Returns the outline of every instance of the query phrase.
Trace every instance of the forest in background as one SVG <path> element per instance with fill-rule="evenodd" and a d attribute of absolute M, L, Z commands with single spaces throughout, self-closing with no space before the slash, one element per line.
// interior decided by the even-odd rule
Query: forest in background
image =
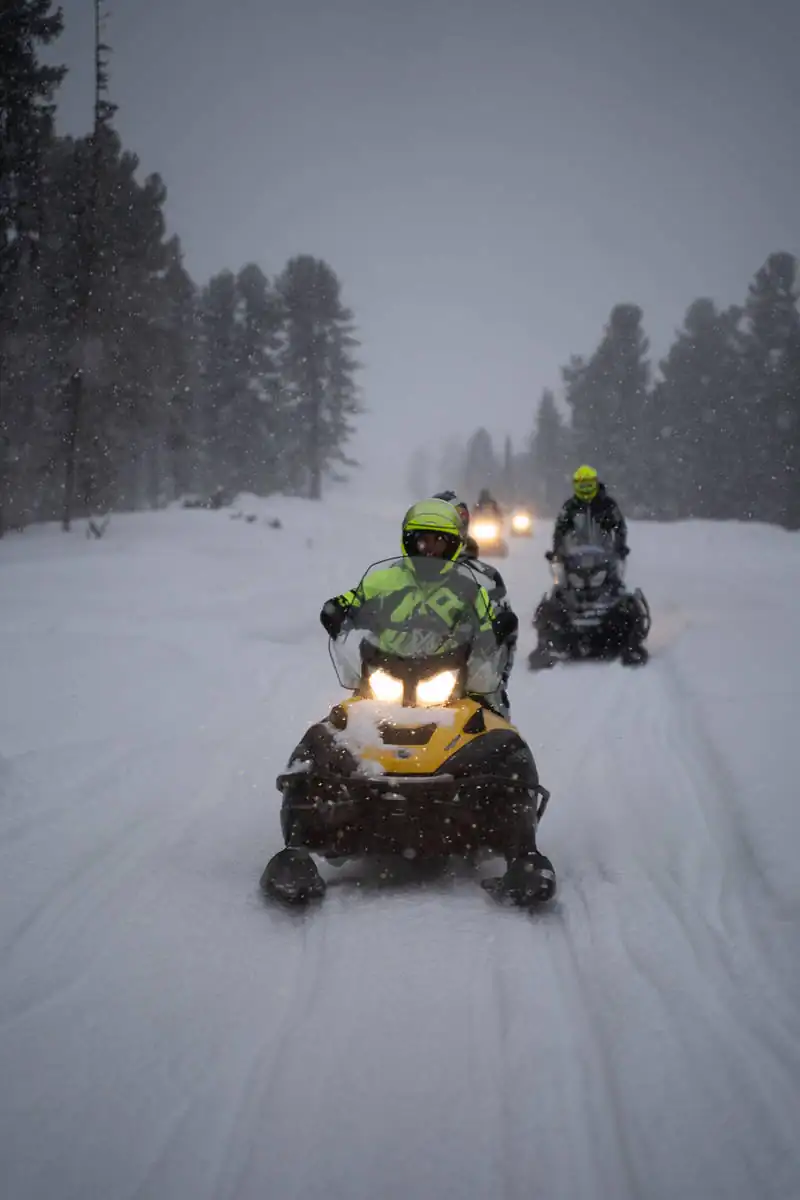
<path fill-rule="evenodd" d="M 276 491 L 319 498 L 324 480 L 350 464 L 346 448 L 361 406 L 353 313 L 343 303 L 340 280 L 326 261 L 300 253 L 270 279 L 256 263 L 221 272 L 200 287 L 186 271 L 179 236 L 168 231 L 164 213 L 167 191 L 159 174 L 140 176 L 138 157 L 123 145 L 115 128 L 101 2 L 95 0 L 95 42 L 86 52 L 94 55 L 95 96 L 93 129 L 83 138 L 56 135 L 56 99 L 65 69 L 42 62 L 42 49 L 57 41 L 62 29 L 62 13 L 48 0 L 7 0 L 0 11 L 0 531 L 58 517 L 67 530 L 74 516 L 161 505 L 189 492 L 218 498 L 244 490 L 264 495 Z"/>
<path fill-rule="evenodd" d="M 451 487 L 473 502 L 482 487 L 489 487 L 503 502 L 531 502 L 543 513 L 553 514 L 571 491 L 571 474 L 579 463 L 592 464 L 631 517 L 666 520 L 692 518 L 757 520 L 800 529 L 800 274 L 797 260 L 787 252 L 772 253 L 751 282 L 744 303 L 721 310 L 710 298 L 693 301 L 670 349 L 654 371 L 641 308 L 628 302 L 614 306 L 598 347 L 588 356 L 573 356 L 562 369 L 561 404 L 550 389 L 541 396 L 532 431 L 522 445 L 487 426 L 476 430 L 465 443 L 450 442 L 435 461 L 420 450 L 409 472 L 409 489 L 416 495 Z"/>

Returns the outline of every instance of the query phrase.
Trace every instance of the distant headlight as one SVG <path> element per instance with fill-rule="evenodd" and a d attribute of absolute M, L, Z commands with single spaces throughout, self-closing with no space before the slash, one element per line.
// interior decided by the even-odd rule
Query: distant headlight
<path fill-rule="evenodd" d="M 478 543 L 482 543 L 493 542 L 499 538 L 500 530 L 498 522 L 489 521 L 477 521 L 471 528 L 471 532 Z"/>
<path fill-rule="evenodd" d="M 373 695 L 379 702 L 394 703 L 402 701 L 404 690 L 403 682 L 381 669 L 377 669 L 370 674 L 369 678 L 370 688 Z"/>
<path fill-rule="evenodd" d="M 422 705 L 433 706 L 445 704 L 452 694 L 456 685 L 458 677 L 456 672 L 452 670 L 446 670 L 422 681 L 417 685 L 416 692 L 417 701 Z"/>
<path fill-rule="evenodd" d="M 518 532 L 525 532 L 531 528 L 532 520 L 530 514 L 523 512 L 518 512 L 513 515 L 512 520 L 512 528 Z"/>

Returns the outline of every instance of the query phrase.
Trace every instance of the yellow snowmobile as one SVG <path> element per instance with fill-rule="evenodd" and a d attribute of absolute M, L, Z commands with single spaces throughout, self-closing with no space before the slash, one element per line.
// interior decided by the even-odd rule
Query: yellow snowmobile
<path fill-rule="evenodd" d="M 318 855 L 334 863 L 353 858 L 394 856 L 410 859 L 461 857 L 474 861 L 500 854 L 508 860 L 505 875 L 483 886 L 526 907 L 550 899 L 556 890 L 552 864 L 536 847 L 536 832 L 550 795 L 540 784 L 532 753 L 516 728 L 487 705 L 501 685 L 504 650 L 496 645 L 477 647 L 474 628 L 462 628 L 446 635 L 419 627 L 412 618 L 386 633 L 358 626 L 358 613 L 348 631 L 330 644 L 332 659 L 341 685 L 353 692 L 306 732 L 276 783 L 282 796 L 281 823 L 286 848 L 271 858 L 261 878 L 261 889 L 288 902 L 301 903 L 322 895 L 326 886 L 312 855 Z"/>

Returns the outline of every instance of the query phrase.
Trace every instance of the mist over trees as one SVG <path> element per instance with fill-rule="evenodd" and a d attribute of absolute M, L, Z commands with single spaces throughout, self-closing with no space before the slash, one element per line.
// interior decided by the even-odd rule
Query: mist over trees
<path fill-rule="evenodd" d="M 68 529 L 72 516 L 162 504 L 185 492 L 283 491 L 319 498 L 324 479 L 353 464 L 345 452 L 360 406 L 353 316 L 342 300 L 340 280 L 326 262 L 304 254 L 294 258 L 270 280 L 256 264 L 221 273 L 199 287 L 185 270 L 179 237 L 169 234 L 164 215 L 166 188 L 158 174 L 141 177 L 138 158 L 123 146 L 113 124 L 115 109 L 109 98 L 109 48 L 103 43 L 100 0 L 96 0 L 94 127 L 82 138 L 55 135 L 56 94 L 65 71 L 41 63 L 41 51 L 60 35 L 63 19 L 51 0 L 9 0 L 0 7 L 0 530 L 58 517 Z"/>
<path fill-rule="evenodd" d="M 574 355 L 562 369 L 562 404 L 559 408 L 552 391 L 544 390 L 528 442 L 500 452 L 496 435 L 484 428 L 474 432 L 456 459 L 450 450 L 450 478 L 437 481 L 437 487 L 455 487 L 471 500 L 486 485 L 504 502 L 529 502 L 551 515 L 571 492 L 570 475 L 580 462 L 592 463 L 630 517 L 661 519 L 699 518 L 757 520 L 800 529 L 800 270 L 792 254 L 772 253 L 752 280 L 743 304 L 720 310 L 710 298 L 692 301 L 667 355 L 653 369 L 641 308 L 630 303 L 614 306 L 597 348 L 587 357 Z"/>

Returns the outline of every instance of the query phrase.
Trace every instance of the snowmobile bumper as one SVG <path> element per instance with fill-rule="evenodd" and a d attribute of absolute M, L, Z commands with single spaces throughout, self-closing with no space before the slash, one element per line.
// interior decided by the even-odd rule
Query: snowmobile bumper
<path fill-rule="evenodd" d="M 528 843 L 549 802 L 549 792 L 539 784 L 529 785 L 498 775 L 453 776 L 387 775 L 383 776 L 341 775 L 318 770 L 280 775 L 276 781 L 284 797 L 281 818 L 286 845 L 304 847 L 321 854 L 352 856 L 383 853 L 422 856 L 470 853 L 481 846 L 507 855 Z"/>
<path fill-rule="evenodd" d="M 579 607 L 571 607 L 551 594 L 542 598 L 534 618 L 541 649 L 530 656 L 529 665 L 533 670 L 552 665 L 558 660 L 611 659 L 621 654 L 625 647 L 632 644 L 641 645 L 649 631 L 651 622 L 649 607 L 641 589 L 631 593 L 625 591 L 610 601 Z"/>

